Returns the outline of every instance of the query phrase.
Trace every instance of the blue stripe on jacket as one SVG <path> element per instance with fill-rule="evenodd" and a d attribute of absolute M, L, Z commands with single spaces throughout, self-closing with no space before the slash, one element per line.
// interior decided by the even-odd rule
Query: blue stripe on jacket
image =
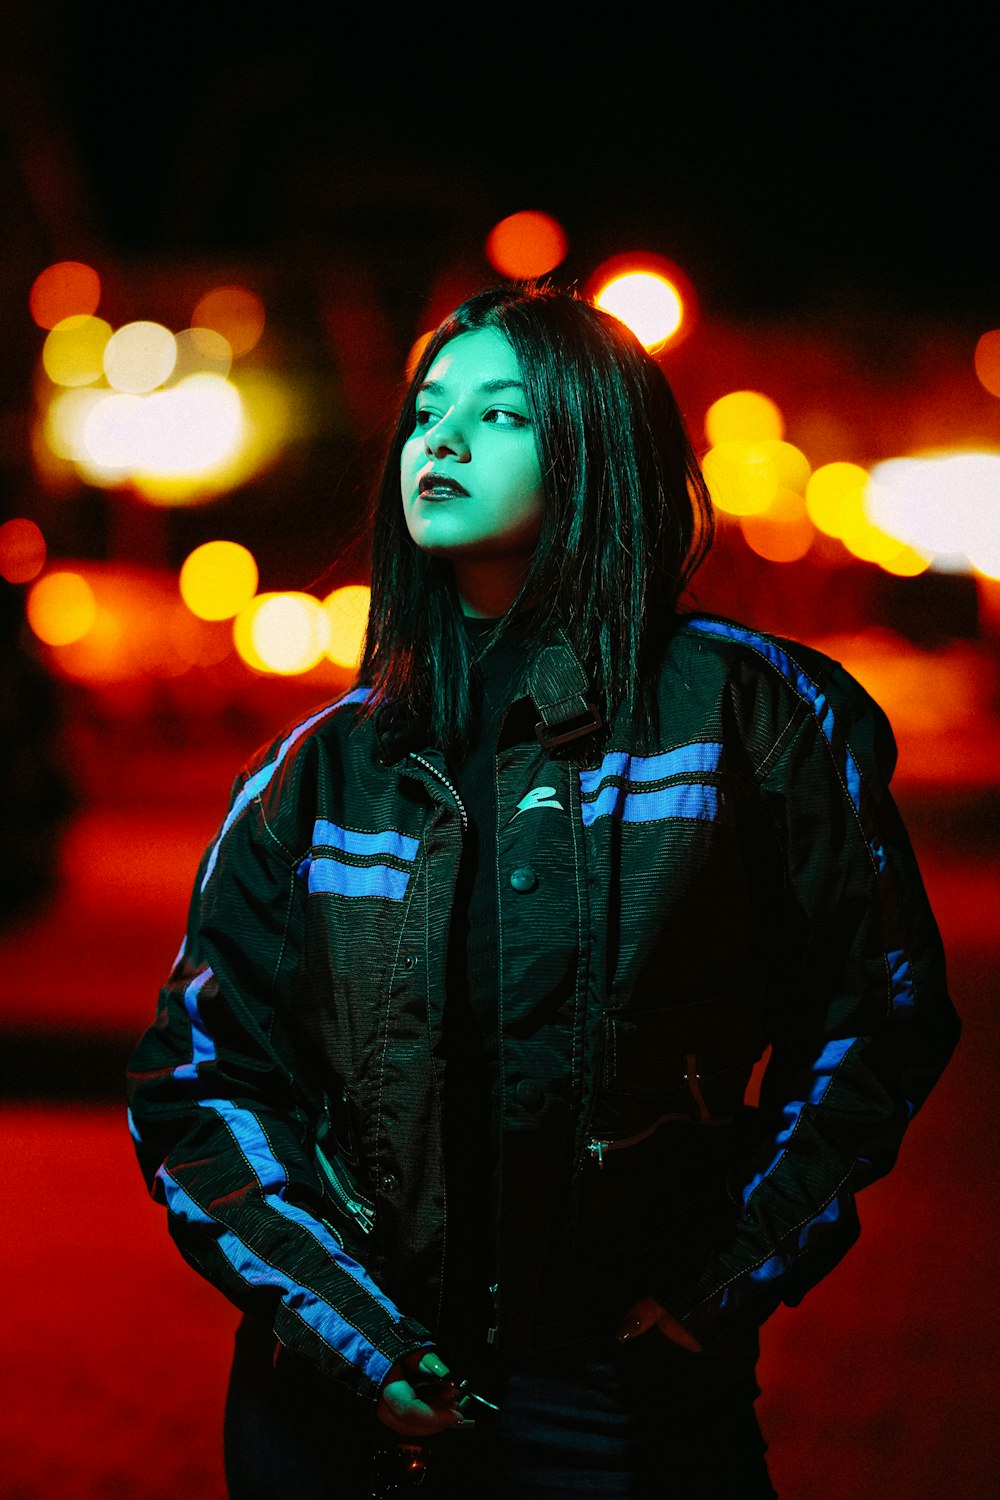
<path fill-rule="evenodd" d="M 592 800 L 581 800 L 581 816 L 584 826 L 589 826 L 603 816 L 612 816 L 629 823 L 647 823 L 673 818 L 718 822 L 727 808 L 722 792 L 716 786 L 703 783 L 679 783 L 656 790 L 642 786 L 678 775 L 717 772 L 724 748 L 720 743 L 698 741 L 651 756 L 638 756 L 626 751 L 612 751 L 604 756 L 598 768 L 579 771 L 581 795 Z"/>
<path fill-rule="evenodd" d="M 217 1247 L 242 1282 L 253 1288 L 273 1287 L 280 1292 L 282 1302 L 354 1368 L 358 1368 L 377 1385 L 381 1385 L 391 1367 L 391 1360 L 377 1349 L 330 1304 L 313 1292 L 255 1254 L 238 1236 L 201 1208 L 162 1165 L 157 1174 L 163 1186 L 169 1211 L 185 1222 L 214 1228 Z M 285 1204 L 281 1206 L 288 1217 L 299 1220 L 299 1212 L 288 1212 L 293 1206 Z"/>
<path fill-rule="evenodd" d="M 214 1061 L 216 1054 L 215 1045 L 202 1019 L 198 1002 L 200 991 L 213 974 L 211 967 L 206 967 L 189 982 L 184 992 L 183 1003 L 191 1024 L 192 1050 L 192 1060 L 177 1066 L 173 1071 L 173 1077 L 180 1079 L 196 1077 L 198 1064 Z"/>
<path fill-rule="evenodd" d="M 603 816 L 617 816 L 622 822 L 645 823 L 673 818 L 717 822 L 728 808 L 722 790 L 712 785 L 693 783 L 680 783 L 651 792 L 631 793 L 613 784 L 604 787 L 595 801 L 581 803 L 581 817 L 584 826 L 589 826 Z"/>
<path fill-rule="evenodd" d="M 362 686 L 347 693 L 333 703 L 315 713 L 292 730 L 280 746 L 273 760 L 267 763 L 250 776 L 233 802 L 209 856 L 200 889 L 203 894 L 214 870 L 222 842 L 231 827 L 253 799 L 265 789 L 290 749 L 310 729 L 339 708 L 350 703 L 366 701 L 370 689 Z"/>

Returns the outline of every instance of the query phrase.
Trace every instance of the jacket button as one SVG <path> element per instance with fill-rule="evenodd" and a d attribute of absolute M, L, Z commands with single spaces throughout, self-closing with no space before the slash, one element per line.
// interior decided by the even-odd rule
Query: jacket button
<path fill-rule="evenodd" d="M 403 962 L 405 970 L 411 970 L 416 966 L 417 960 L 415 954 L 409 953 L 405 955 Z"/>
<path fill-rule="evenodd" d="M 396 1187 L 397 1183 L 397 1179 L 395 1175 L 391 1173 L 385 1173 L 381 1179 L 381 1187 L 383 1192 L 387 1194 L 392 1193 Z"/>
<path fill-rule="evenodd" d="M 516 1085 L 515 1094 L 518 1100 L 527 1110 L 534 1112 L 541 1108 L 544 1103 L 544 1094 L 538 1086 L 527 1080 L 523 1080 Z"/>
<path fill-rule="evenodd" d="M 517 892 L 530 892 L 538 885 L 537 873 L 530 867 L 519 867 L 512 872 L 510 878 L 510 884 Z"/>

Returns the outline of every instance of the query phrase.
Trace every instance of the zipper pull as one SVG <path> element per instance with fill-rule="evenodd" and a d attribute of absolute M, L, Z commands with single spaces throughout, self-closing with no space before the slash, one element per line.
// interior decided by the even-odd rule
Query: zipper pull
<path fill-rule="evenodd" d="M 696 1054 L 688 1054 L 685 1060 L 686 1065 L 685 1080 L 698 1111 L 699 1122 L 704 1123 L 710 1120 L 711 1114 L 703 1095 L 700 1085 L 700 1074 L 698 1068 L 699 1059 Z"/>
<path fill-rule="evenodd" d="M 603 1167 L 603 1154 L 606 1147 L 610 1144 L 607 1140 L 593 1139 L 587 1144 L 587 1150 L 592 1159 L 596 1159 L 597 1165 L 599 1168 Z"/>
<path fill-rule="evenodd" d="M 492 1346 L 496 1342 L 499 1320 L 499 1283 L 493 1283 L 489 1289 L 493 1312 L 491 1325 L 487 1331 L 487 1344 Z"/>

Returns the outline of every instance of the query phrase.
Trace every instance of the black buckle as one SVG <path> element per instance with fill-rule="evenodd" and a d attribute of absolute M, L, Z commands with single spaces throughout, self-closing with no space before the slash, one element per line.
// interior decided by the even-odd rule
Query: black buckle
<path fill-rule="evenodd" d="M 587 704 L 585 712 L 571 719 L 563 719 L 550 726 L 543 721 L 538 721 L 535 726 L 536 736 L 543 748 L 548 749 L 584 736 L 602 727 L 603 721 L 595 705 Z M 573 726 L 567 729 L 566 725 Z"/>

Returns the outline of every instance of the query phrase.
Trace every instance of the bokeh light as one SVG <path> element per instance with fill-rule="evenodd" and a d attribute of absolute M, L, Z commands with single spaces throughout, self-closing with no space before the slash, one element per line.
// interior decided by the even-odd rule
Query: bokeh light
<path fill-rule="evenodd" d="M 227 463 L 239 449 L 245 427 L 239 392 L 222 377 L 207 374 L 187 377 L 175 387 L 146 396 L 111 393 L 90 408 L 83 419 L 78 462 L 95 470 L 94 478 L 111 474 L 128 476 L 149 500 L 182 501 L 197 495 L 199 482 Z"/>
<path fill-rule="evenodd" d="M 722 441 L 708 451 L 702 460 L 702 470 L 716 508 L 724 513 L 737 516 L 761 514 L 770 508 L 782 490 L 795 494 L 803 494 L 810 475 L 809 463 L 804 454 L 793 445 L 776 438 L 752 442 L 735 440 Z"/>
<path fill-rule="evenodd" d="M 190 611 L 202 620 L 216 621 L 235 617 L 253 598 L 258 582 L 258 568 L 252 553 L 240 544 L 225 540 L 214 540 L 200 545 L 186 558 L 180 570 L 179 587 L 182 598 Z"/>
<path fill-rule="evenodd" d="M 503 275 L 513 279 L 525 279 L 539 276 L 551 270 L 564 259 L 567 249 L 566 235 L 558 221 L 543 212 L 524 210 L 506 217 L 494 226 L 486 240 L 485 253 L 491 265 Z"/>
<path fill-rule="evenodd" d="M 15 517 L 0 525 L 0 576 L 13 584 L 27 583 L 38 576 L 45 564 L 46 556 L 46 546 L 43 534 L 35 522 L 27 518 Z"/>
<path fill-rule="evenodd" d="M 49 266 L 36 277 L 29 294 L 29 306 L 32 317 L 39 327 L 52 331 L 61 321 L 76 316 L 89 316 L 95 312 L 100 302 L 101 284 L 99 274 L 91 267 L 78 261 L 63 261 Z"/>
<path fill-rule="evenodd" d="M 191 327 L 202 327 L 215 331 L 227 340 L 235 357 L 244 355 L 254 348 L 261 338 L 265 324 L 265 309 L 261 298 L 249 289 L 236 285 L 227 285 L 215 288 L 204 295 L 195 306 L 191 320 Z"/>
<path fill-rule="evenodd" d="M 977 342 L 974 357 L 975 373 L 983 387 L 993 395 L 1000 397 L 1000 329 L 985 332 Z"/>
<path fill-rule="evenodd" d="M 967 571 L 979 566 L 978 557 L 988 563 L 995 554 L 1000 527 L 1000 454 L 969 451 L 890 459 L 874 466 L 865 496 L 866 513 L 873 525 L 931 559 L 937 569 Z"/>
<path fill-rule="evenodd" d="M 91 586 L 81 574 L 69 569 L 46 574 L 35 583 L 27 596 L 26 613 L 29 625 L 36 636 L 48 646 L 63 646 L 79 640 L 94 626 L 97 612 L 96 600 Z"/>
<path fill-rule="evenodd" d="M 170 377 L 176 363 L 177 349 L 173 334 L 161 324 L 147 321 L 136 321 L 124 325 L 112 334 L 105 347 L 103 355 L 103 368 L 109 385 L 119 393 L 139 394 L 153 391 Z"/>
<path fill-rule="evenodd" d="M 434 330 L 430 329 L 420 334 L 411 346 L 406 362 L 405 369 L 407 381 L 412 381 L 425 349 L 433 336 Z"/>
<path fill-rule="evenodd" d="M 60 321 L 49 333 L 42 349 L 42 364 L 49 378 L 54 384 L 66 387 L 77 387 L 89 385 L 102 378 L 104 350 L 112 334 L 111 326 L 103 319 L 85 315 L 74 315 Z"/>
<path fill-rule="evenodd" d="M 330 640 L 325 653 L 333 663 L 355 669 L 359 664 L 366 632 L 370 605 L 370 588 L 360 585 L 346 585 L 335 590 L 322 602 L 330 620 Z"/>
<path fill-rule="evenodd" d="M 838 461 L 823 465 L 816 469 L 809 479 L 805 495 L 807 511 L 815 526 L 827 535 L 839 539 L 864 531 L 869 523 L 863 500 L 869 483 L 868 471 L 854 463 Z"/>
<path fill-rule="evenodd" d="M 711 446 L 728 441 L 753 442 L 783 438 L 785 431 L 784 418 L 776 403 L 762 393 L 751 390 L 738 390 L 717 399 L 709 408 L 705 420 L 705 432 Z"/>
<path fill-rule="evenodd" d="M 174 336 L 176 360 L 169 380 L 175 384 L 190 375 L 208 373 L 225 377 L 229 375 L 233 360 L 233 352 L 228 340 L 215 330 L 199 327 L 184 329 Z"/>
<path fill-rule="evenodd" d="M 631 330 L 647 350 L 657 350 L 678 333 L 684 318 L 684 307 L 680 291 L 666 276 L 651 270 L 637 269 L 616 274 L 602 285 L 593 299 L 596 305 L 615 316 Z"/>
<path fill-rule="evenodd" d="M 741 516 L 740 527 L 746 543 L 756 554 L 769 561 L 777 563 L 793 563 L 804 557 L 810 549 L 816 534 L 815 528 L 806 511 L 805 503 L 801 494 L 787 488 L 780 488 L 765 512 Z"/>
<path fill-rule="evenodd" d="M 258 671 L 286 675 L 308 672 L 324 658 L 330 642 L 330 617 L 318 600 L 307 594 L 289 591 L 257 595 L 235 618 L 233 633 L 235 647 L 242 660 Z"/>

